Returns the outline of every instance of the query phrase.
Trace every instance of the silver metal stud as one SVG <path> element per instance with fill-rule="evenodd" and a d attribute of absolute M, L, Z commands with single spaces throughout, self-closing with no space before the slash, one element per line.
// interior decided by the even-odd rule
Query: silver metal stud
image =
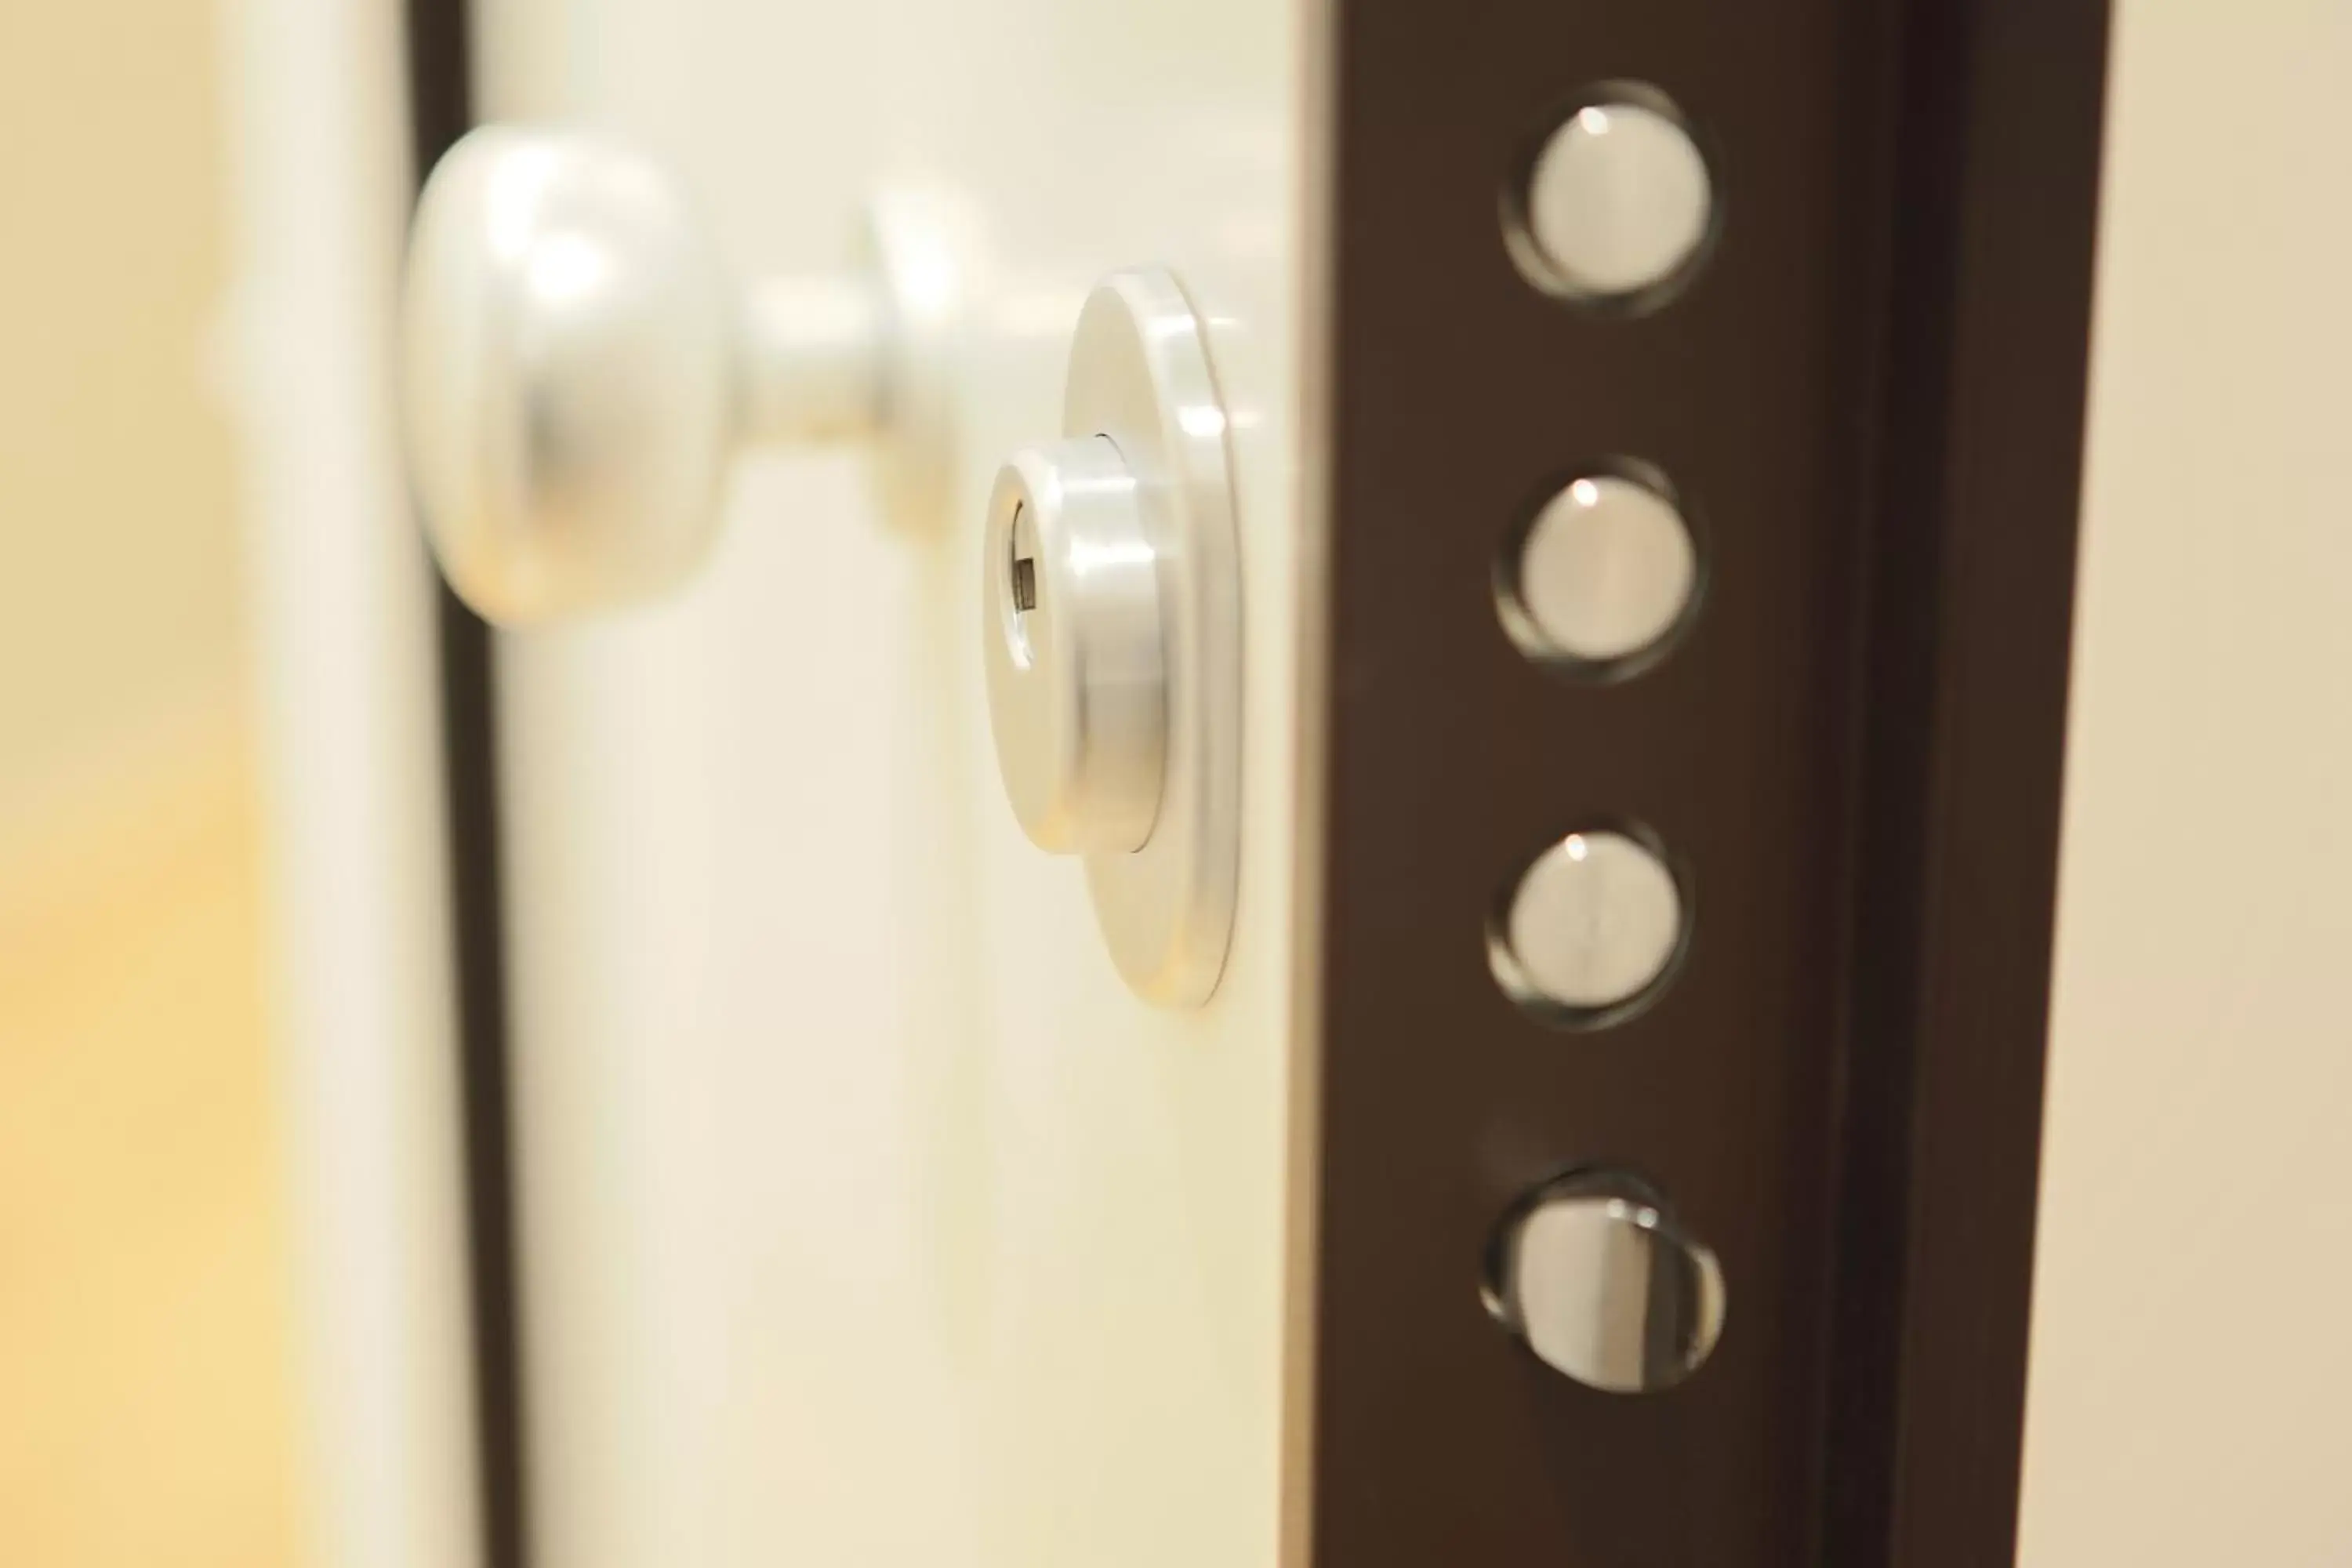
<path fill-rule="evenodd" d="M 1485 1296 L 1490 1313 L 1551 1368 L 1591 1387 L 1617 1394 L 1650 1393 L 1677 1384 L 1706 1362 L 1720 1337 L 1727 1309 L 1727 1290 L 1717 1257 L 1676 1222 L 1660 1195 L 1635 1178 L 1614 1173 L 1582 1173 L 1559 1179 L 1530 1194 L 1507 1215 L 1493 1244 Z"/>

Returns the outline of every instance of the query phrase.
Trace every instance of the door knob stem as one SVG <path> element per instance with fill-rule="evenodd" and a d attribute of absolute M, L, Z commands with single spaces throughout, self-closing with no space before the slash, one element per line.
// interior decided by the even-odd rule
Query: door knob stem
<path fill-rule="evenodd" d="M 845 275 L 777 277 L 761 280 L 745 290 L 741 324 L 741 420 L 745 439 L 763 444 L 856 440 L 872 436 L 885 424 L 888 335 L 893 325 L 883 290 L 869 278 Z"/>

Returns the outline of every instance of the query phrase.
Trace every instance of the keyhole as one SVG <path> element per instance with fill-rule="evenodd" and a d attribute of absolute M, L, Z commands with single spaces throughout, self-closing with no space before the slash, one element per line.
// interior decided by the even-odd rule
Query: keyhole
<path fill-rule="evenodd" d="M 1024 505 L 1016 508 L 1010 533 L 1012 593 L 1015 613 L 1030 612 L 1036 607 L 1035 542 L 1034 523 Z"/>
<path fill-rule="evenodd" d="M 1010 531 L 1008 570 L 1012 612 L 1006 630 L 1016 662 L 1025 668 L 1032 659 L 1027 616 L 1038 608 L 1037 552 L 1035 525 L 1025 506 L 1017 507 Z"/>

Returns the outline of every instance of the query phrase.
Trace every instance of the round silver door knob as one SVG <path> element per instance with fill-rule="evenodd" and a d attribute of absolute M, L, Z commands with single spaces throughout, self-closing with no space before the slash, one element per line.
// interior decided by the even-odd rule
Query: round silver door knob
<path fill-rule="evenodd" d="M 1633 1176 L 1612 1172 L 1582 1172 L 1549 1183 L 1519 1200 L 1498 1228 L 1490 1253 L 1485 1295 L 1489 1312 L 1548 1365 L 1581 1384 L 1611 1393 L 1639 1394 L 1668 1388 L 1696 1372 L 1713 1352 L 1722 1331 L 1727 1297 L 1717 1255 L 1677 1223 L 1662 1196 Z"/>
<path fill-rule="evenodd" d="M 690 574 L 711 543 L 729 458 L 747 442 L 887 437 L 895 510 L 929 506 L 947 459 L 939 347 L 954 305 L 947 243 L 911 208 L 877 209 L 872 268 L 832 277 L 769 279 L 744 289 L 731 282 L 684 186 L 652 157 L 598 133 L 491 125 L 467 135 L 437 164 L 421 196 L 411 234 L 403 308 L 403 412 L 410 470 L 431 542 L 453 587 L 487 618 L 514 625 L 604 608 L 657 595 Z"/>

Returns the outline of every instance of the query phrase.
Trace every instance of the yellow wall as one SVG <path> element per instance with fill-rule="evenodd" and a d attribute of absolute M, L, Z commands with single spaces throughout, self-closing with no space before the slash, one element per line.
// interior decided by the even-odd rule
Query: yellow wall
<path fill-rule="evenodd" d="M 214 10 L 188 0 L 78 0 L 0 6 L 0 1563 L 75 1567 L 281 1563 L 291 1557 L 286 1270 L 262 988 L 257 825 L 239 646 L 237 520 L 229 438 L 204 388 L 205 340 L 223 280 L 222 154 Z"/>

